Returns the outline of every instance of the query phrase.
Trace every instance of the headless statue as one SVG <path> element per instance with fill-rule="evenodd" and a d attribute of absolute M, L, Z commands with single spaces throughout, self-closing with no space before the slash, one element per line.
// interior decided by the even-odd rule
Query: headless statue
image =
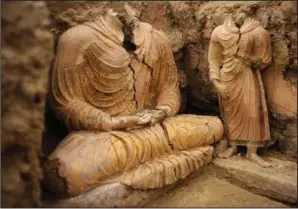
<path fill-rule="evenodd" d="M 212 157 L 213 147 L 209 145 L 220 140 L 223 135 L 223 126 L 219 118 L 210 116 L 180 115 L 176 116 L 180 105 L 180 94 L 178 84 L 178 76 L 169 41 L 162 32 L 154 29 L 147 23 L 139 22 L 133 10 L 126 4 L 124 11 L 117 13 L 111 10 L 101 19 L 74 27 L 65 32 L 59 40 L 57 54 L 53 71 L 51 87 L 51 103 L 57 115 L 69 128 L 70 133 L 56 148 L 44 165 L 45 185 L 50 191 L 60 195 L 78 195 L 86 190 L 102 184 L 117 182 L 139 189 L 158 188 L 171 184 L 185 177 L 190 173 L 210 161 Z"/>
<path fill-rule="evenodd" d="M 268 114 L 263 85 L 261 77 L 260 71 L 266 68 L 271 62 L 271 42 L 269 33 L 255 20 L 249 17 L 244 11 L 240 12 L 227 17 L 223 25 L 218 26 L 212 33 L 208 56 L 210 72 L 210 79 L 218 91 L 223 115 L 227 130 L 227 134 L 231 147 L 225 151 L 219 154 L 219 157 L 228 157 L 237 152 L 237 146 L 247 146 L 247 158 L 267 168 L 272 165 L 260 158 L 257 154 L 257 147 L 264 147 L 270 138 Z"/>

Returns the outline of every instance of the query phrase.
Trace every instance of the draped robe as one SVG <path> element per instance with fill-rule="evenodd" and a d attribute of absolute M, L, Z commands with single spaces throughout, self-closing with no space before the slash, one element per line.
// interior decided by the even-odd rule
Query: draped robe
<path fill-rule="evenodd" d="M 53 72 L 51 90 L 52 105 L 59 118 L 68 126 L 71 133 L 62 141 L 50 156 L 44 166 L 46 187 L 57 194 L 74 196 L 97 185 L 110 182 L 119 182 L 137 188 L 145 189 L 161 187 L 175 182 L 210 161 L 212 157 L 213 147 L 208 145 L 221 139 L 223 132 L 223 127 L 219 118 L 210 116 L 181 115 L 175 116 L 179 109 L 180 103 L 180 94 L 178 84 L 178 76 L 170 45 L 165 35 L 160 31 L 155 30 L 147 23 L 139 23 L 139 33 L 135 34 L 134 41 L 137 47 L 136 51 L 129 53 L 122 47 L 122 41 L 103 18 L 95 22 L 86 23 L 70 29 L 63 34 L 59 41 L 55 65 Z M 166 119 L 155 125 L 128 131 L 120 130 L 107 131 L 106 127 L 112 117 L 132 115 L 145 109 L 163 109 L 166 113 Z"/>
<path fill-rule="evenodd" d="M 210 80 L 217 79 L 227 87 L 228 95 L 227 99 L 220 97 L 220 102 L 225 124 L 227 128 L 227 135 L 232 145 L 244 145 L 260 147 L 265 145 L 270 138 L 268 115 L 263 85 L 259 70 L 262 69 L 252 69 L 249 64 L 248 60 L 259 60 L 264 64 L 269 64 L 271 61 L 271 48 L 270 35 L 255 19 L 247 18 L 239 30 L 232 21 L 231 17 L 228 17 L 223 24 L 214 29 L 212 33 L 211 38 L 208 55 Z"/>

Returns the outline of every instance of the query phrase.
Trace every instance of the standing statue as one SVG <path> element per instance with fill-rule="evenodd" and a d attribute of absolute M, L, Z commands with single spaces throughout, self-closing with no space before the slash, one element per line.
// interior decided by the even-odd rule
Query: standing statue
<path fill-rule="evenodd" d="M 223 125 L 219 118 L 210 116 L 181 115 L 175 116 L 179 109 L 180 103 L 180 95 L 178 83 L 178 75 L 170 44 L 165 35 L 160 31 L 153 29 L 151 25 L 138 21 L 135 13 L 129 6 L 125 5 L 124 9 L 117 13 L 111 10 L 101 19 L 74 27 L 65 32 L 60 38 L 51 83 L 51 103 L 57 115 L 68 126 L 70 134 L 61 142 L 50 156 L 44 165 L 45 187 L 57 194 L 75 196 L 95 186 L 113 182 L 119 182 L 132 187 L 142 189 L 163 187 L 183 178 L 212 159 L 213 147 L 209 145 L 220 140 L 223 135 Z"/>
<path fill-rule="evenodd" d="M 260 71 L 266 68 L 271 62 L 271 42 L 269 33 L 255 20 L 249 17 L 245 11 L 241 11 L 227 17 L 223 24 L 215 28 L 212 33 L 208 56 L 210 72 L 210 79 L 213 84 L 219 93 L 221 110 L 226 127 L 227 136 L 231 147 L 219 154 L 219 157 L 228 157 L 237 152 L 237 146 L 247 146 L 247 158 L 265 167 L 271 166 L 271 163 L 265 161 L 257 155 L 257 147 L 264 147 L 270 139 L 270 135 L 268 118 L 268 114 L 263 85 L 261 77 Z"/>

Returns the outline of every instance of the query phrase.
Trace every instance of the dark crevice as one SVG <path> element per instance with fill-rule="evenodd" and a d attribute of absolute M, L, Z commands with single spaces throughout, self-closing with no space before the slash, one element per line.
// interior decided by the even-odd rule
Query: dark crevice
<path fill-rule="evenodd" d="M 149 68 L 150 68 L 152 75 L 153 73 L 153 68 L 149 66 L 150 65 L 145 62 L 145 59 L 141 62 L 148 67 Z"/>
<path fill-rule="evenodd" d="M 132 24 L 128 24 L 123 16 L 119 16 L 119 20 L 123 23 L 122 27 L 123 35 L 124 33 L 124 38 L 123 45 L 122 45 L 125 50 L 130 53 L 131 52 L 135 51 L 137 47 L 136 46 L 133 40 L 134 39 L 134 35 L 133 32 L 134 26 Z"/>
<path fill-rule="evenodd" d="M 238 55 L 239 49 L 239 42 L 241 38 L 241 33 L 239 33 L 239 35 L 238 39 L 236 43 L 237 43 L 237 47 L 236 56 Z"/>
<path fill-rule="evenodd" d="M 38 93 L 36 93 L 34 97 L 34 103 L 36 104 L 40 104 L 42 100 L 41 97 L 42 96 Z"/>
<path fill-rule="evenodd" d="M 287 81 L 288 81 L 292 84 L 294 85 L 297 84 L 297 74 L 298 66 L 293 64 L 293 60 L 290 60 L 290 64 L 286 67 L 285 71 L 282 72 L 283 78 Z"/>

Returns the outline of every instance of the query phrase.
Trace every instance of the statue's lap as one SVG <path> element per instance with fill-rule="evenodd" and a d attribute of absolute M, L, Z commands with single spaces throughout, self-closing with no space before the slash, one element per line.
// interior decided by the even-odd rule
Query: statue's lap
<path fill-rule="evenodd" d="M 94 132 L 80 131 L 72 133 L 62 141 L 51 155 L 49 161 L 46 165 L 46 176 L 55 170 L 59 176 L 66 180 L 66 185 L 67 189 L 63 189 L 70 195 L 75 195 L 80 193 L 93 185 L 106 182 L 120 182 L 136 188 L 158 188 L 173 183 L 179 179 L 183 178 L 207 162 L 211 160 L 213 149 L 209 145 L 221 139 L 223 135 L 223 126 L 219 118 L 211 116 L 179 115 L 165 120 L 159 124 L 150 127 L 128 131 Z M 56 178 L 48 177 L 52 190 L 58 190 Z"/>

